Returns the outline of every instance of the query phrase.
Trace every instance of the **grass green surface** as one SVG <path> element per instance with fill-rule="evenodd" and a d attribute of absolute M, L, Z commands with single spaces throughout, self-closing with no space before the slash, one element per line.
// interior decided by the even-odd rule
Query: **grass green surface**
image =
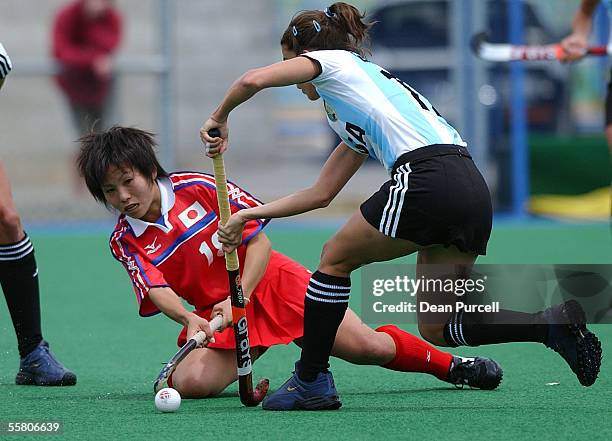
<path fill-rule="evenodd" d="M 57 357 L 78 374 L 78 385 L 70 388 L 19 387 L 13 384 L 18 362 L 15 339 L 6 307 L 0 304 L 0 421 L 53 420 L 65 422 L 64 433 L 50 438 L 63 439 L 200 439 L 204 438 L 241 439 L 376 439 L 455 440 L 505 439 L 564 440 L 575 439 L 612 440 L 610 361 L 605 356 L 612 348 L 612 326 L 593 326 L 603 343 L 604 359 L 599 381 L 591 388 L 582 387 L 558 355 L 538 344 L 517 344 L 458 349 L 457 354 L 491 356 L 503 365 L 506 376 L 497 391 L 457 390 L 425 374 L 405 374 L 374 367 L 359 367 L 334 359 L 331 364 L 344 407 L 337 412 L 307 412 L 275 413 L 240 406 L 235 385 L 217 399 L 186 400 L 175 414 L 161 414 L 154 409 L 152 383 L 163 363 L 174 353 L 178 325 L 161 316 L 144 319 L 137 316 L 136 299 L 124 271 L 110 256 L 105 235 L 34 235 L 42 287 L 43 331 Z M 496 226 L 485 262 L 506 263 L 612 263 L 610 227 L 605 225 L 575 226 L 546 224 Z M 277 249 L 314 268 L 322 245 L 333 230 L 272 229 L 268 232 Z M 255 377 L 268 376 L 274 389 L 286 379 L 299 352 L 294 345 L 272 348 L 254 367 Z M 360 301 L 355 295 L 350 304 L 358 309 Z M 551 382 L 559 382 L 558 386 L 545 386 Z M 4 439 L 18 439 L 22 436 L 8 436 Z"/>

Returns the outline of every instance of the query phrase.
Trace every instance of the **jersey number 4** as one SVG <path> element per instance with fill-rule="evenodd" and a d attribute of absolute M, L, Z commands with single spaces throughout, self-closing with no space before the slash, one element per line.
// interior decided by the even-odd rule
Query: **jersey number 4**
<path fill-rule="evenodd" d="M 358 145 L 354 146 L 367 155 L 368 151 L 366 147 L 365 148 L 366 143 L 364 137 L 366 133 L 365 130 L 358 126 L 349 122 L 346 122 L 345 129 L 348 134 L 357 140 L 357 144 Z"/>

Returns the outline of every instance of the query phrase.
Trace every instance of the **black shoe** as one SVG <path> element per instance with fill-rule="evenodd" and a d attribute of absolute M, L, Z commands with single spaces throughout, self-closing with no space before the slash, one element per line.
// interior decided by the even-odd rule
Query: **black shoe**
<path fill-rule="evenodd" d="M 466 385 L 472 388 L 476 388 L 486 390 L 492 390 L 498 387 L 502 380 L 503 375 L 503 371 L 500 365 L 493 360 L 479 357 L 473 358 L 465 358 L 457 356 L 453 356 L 453 361 L 450 369 L 448 378 L 446 381 L 460 388 Z"/>
<path fill-rule="evenodd" d="M 590 331 L 586 327 L 585 313 L 579 303 L 573 299 L 562 304 L 553 306 L 543 311 L 542 316 L 549 325 L 548 330 L 548 335 L 545 345 L 560 354 L 576 375 L 580 383 L 584 386 L 590 386 L 594 384 L 600 370 L 602 354 L 601 344 L 598 338 Z"/>

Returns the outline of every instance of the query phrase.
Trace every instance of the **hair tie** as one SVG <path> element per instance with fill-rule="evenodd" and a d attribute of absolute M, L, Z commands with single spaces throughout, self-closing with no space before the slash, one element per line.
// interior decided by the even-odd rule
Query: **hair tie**
<path fill-rule="evenodd" d="M 337 15 L 336 13 L 331 11 L 329 7 L 328 7 L 324 9 L 324 11 L 325 15 L 329 18 L 333 18 L 337 17 Z"/>
<path fill-rule="evenodd" d="M 298 36 L 298 31 L 296 27 L 297 26 L 292 26 L 292 32 L 295 38 L 296 37 Z"/>
<path fill-rule="evenodd" d="M 319 33 L 321 30 L 321 25 L 315 20 L 313 20 L 313 25 L 317 33 Z"/>

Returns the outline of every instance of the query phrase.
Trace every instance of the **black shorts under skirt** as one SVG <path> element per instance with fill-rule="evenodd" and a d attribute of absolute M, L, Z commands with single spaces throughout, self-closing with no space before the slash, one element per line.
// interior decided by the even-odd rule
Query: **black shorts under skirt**
<path fill-rule="evenodd" d="M 367 200 L 361 206 L 361 212 L 366 220 L 385 235 L 409 240 L 421 246 L 440 245 L 447 247 L 453 245 L 463 252 L 485 255 L 492 226 L 492 210 L 490 194 L 485 181 L 465 147 L 454 145 L 430 145 L 404 154 L 397 159 L 392 171 L 392 178 Z"/>

